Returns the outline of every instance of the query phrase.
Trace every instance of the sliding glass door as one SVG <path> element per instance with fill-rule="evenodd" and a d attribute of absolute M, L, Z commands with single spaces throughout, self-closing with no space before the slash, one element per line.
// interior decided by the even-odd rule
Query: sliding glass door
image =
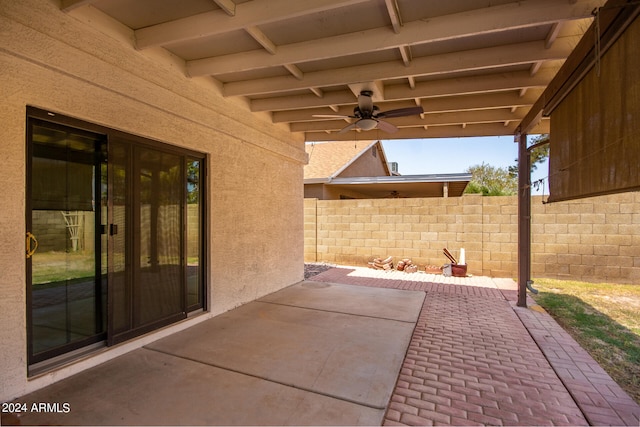
<path fill-rule="evenodd" d="M 67 118 L 58 121 L 44 120 L 50 116 L 33 108 L 28 121 L 27 275 L 28 287 L 28 352 L 31 365 L 98 343 L 114 344 L 184 318 L 189 312 L 204 308 L 202 171 L 203 157 L 195 153 L 123 133 L 95 126 Z"/>

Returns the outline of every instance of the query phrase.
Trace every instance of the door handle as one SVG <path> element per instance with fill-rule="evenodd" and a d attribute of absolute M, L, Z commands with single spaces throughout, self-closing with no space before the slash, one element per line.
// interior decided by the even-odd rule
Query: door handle
<path fill-rule="evenodd" d="M 27 259 L 31 258 L 36 251 L 38 247 L 38 242 L 36 238 L 31 232 L 27 232 L 26 235 L 26 257 Z"/>

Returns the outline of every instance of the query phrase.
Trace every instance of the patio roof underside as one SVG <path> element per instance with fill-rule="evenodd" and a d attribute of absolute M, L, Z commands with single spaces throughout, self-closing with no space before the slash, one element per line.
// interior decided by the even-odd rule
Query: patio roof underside
<path fill-rule="evenodd" d="M 292 132 L 303 132 L 307 141 L 512 135 L 591 23 L 593 10 L 605 4 L 605 0 L 454 0 L 446 1 L 402 0 L 184 0 L 62 0 L 62 9 L 67 12 L 105 15 L 132 30 L 135 47 L 142 51 L 167 50 L 176 61 L 183 62 L 188 77 L 214 79 L 224 97 L 244 97 L 253 113 L 268 113 L 274 123 L 287 123 Z M 362 89 L 372 90 L 374 103 L 383 111 L 420 105 L 425 114 L 387 119 L 400 129 L 391 135 L 380 130 L 337 132 L 353 119 L 312 117 L 318 114 L 352 115 Z M 549 131 L 548 119 L 541 119 L 528 133 L 545 133 Z"/>

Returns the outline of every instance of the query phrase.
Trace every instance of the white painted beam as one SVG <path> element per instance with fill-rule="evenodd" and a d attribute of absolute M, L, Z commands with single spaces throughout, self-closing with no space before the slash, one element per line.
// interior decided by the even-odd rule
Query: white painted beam
<path fill-rule="evenodd" d="M 186 40 L 190 40 L 243 29 L 247 27 L 278 21 L 320 11 L 333 9 L 364 2 L 369 0 L 254 0 L 249 2 L 238 4 L 235 9 L 236 15 L 231 19 L 224 10 L 219 10 L 208 12 L 135 30 L 136 45 L 139 49 L 143 49 Z M 290 63 L 294 61 L 285 61 Z"/>
<path fill-rule="evenodd" d="M 389 34 L 387 27 L 279 46 L 278 55 L 265 55 L 259 51 L 234 54 L 188 61 L 189 74 L 193 76 L 222 74 L 278 66 L 288 63 L 298 63 L 380 50 L 393 49 L 414 44 L 438 42 L 494 32 L 556 22 L 560 20 L 590 17 L 592 9 L 601 4 L 601 0 L 581 0 L 573 6 L 557 0 L 526 0 L 477 10 L 405 23 L 402 32 L 397 34 Z"/>

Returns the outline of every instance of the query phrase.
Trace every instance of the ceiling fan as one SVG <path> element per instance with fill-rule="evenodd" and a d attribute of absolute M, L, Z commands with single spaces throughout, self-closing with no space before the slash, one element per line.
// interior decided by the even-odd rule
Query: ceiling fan
<path fill-rule="evenodd" d="M 352 118 L 357 120 L 340 130 L 339 133 L 344 133 L 356 128 L 364 130 L 370 130 L 376 128 L 388 133 L 394 133 L 398 131 L 397 127 L 390 123 L 379 119 L 399 117 L 422 114 L 424 111 L 421 106 L 390 110 L 382 112 L 373 102 L 372 98 L 373 92 L 369 90 L 363 90 L 358 97 L 358 106 L 355 107 L 353 115 L 313 115 L 313 117 L 326 118 Z"/>

